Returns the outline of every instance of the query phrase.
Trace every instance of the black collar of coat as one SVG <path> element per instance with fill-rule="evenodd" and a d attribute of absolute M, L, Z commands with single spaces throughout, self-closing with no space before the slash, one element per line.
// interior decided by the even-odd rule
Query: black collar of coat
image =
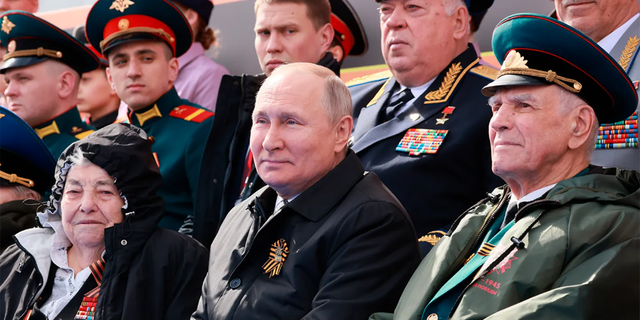
<path fill-rule="evenodd" d="M 345 158 L 334 168 L 317 182 L 284 207 L 290 209 L 310 220 L 315 222 L 321 220 L 345 195 L 357 182 L 361 180 L 364 174 L 364 169 L 359 159 L 353 151 L 349 150 Z M 275 205 L 275 199 L 276 195 L 272 188 L 267 188 L 259 195 L 257 199 L 265 208 L 268 212 L 272 212 Z"/>

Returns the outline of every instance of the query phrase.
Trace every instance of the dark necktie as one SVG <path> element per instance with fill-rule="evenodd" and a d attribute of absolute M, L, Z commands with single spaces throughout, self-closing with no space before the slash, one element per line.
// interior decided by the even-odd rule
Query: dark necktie
<path fill-rule="evenodd" d="M 501 226 L 501 229 L 505 227 L 508 224 L 514 219 L 515 219 L 515 216 L 519 209 L 520 209 L 530 203 L 528 202 L 522 202 L 518 204 L 514 204 L 512 207 L 508 207 L 505 216 L 505 218 Z"/>
<path fill-rule="evenodd" d="M 396 113 L 400 106 L 402 106 L 414 98 L 413 94 L 409 88 L 407 88 L 402 91 L 396 96 L 392 98 L 390 102 L 385 111 L 385 115 L 384 122 L 388 121 L 395 117 Z"/>

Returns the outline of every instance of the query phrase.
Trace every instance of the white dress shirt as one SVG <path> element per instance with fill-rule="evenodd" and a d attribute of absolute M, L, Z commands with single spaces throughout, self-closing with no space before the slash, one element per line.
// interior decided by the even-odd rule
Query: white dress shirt
<path fill-rule="evenodd" d="M 598 45 L 604 49 L 607 53 L 611 52 L 616 44 L 624 34 L 630 27 L 640 15 L 640 13 L 638 13 L 635 15 L 625 23 L 612 32 L 600 41 L 599 40 Z M 616 59 L 619 57 L 614 57 L 612 58 Z"/>

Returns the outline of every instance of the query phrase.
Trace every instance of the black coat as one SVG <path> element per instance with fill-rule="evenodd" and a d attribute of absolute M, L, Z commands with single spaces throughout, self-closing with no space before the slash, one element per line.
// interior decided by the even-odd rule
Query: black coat
<path fill-rule="evenodd" d="M 6 249 L 10 245 L 14 243 L 12 236 L 23 230 L 37 226 L 36 225 L 36 210 L 39 206 L 37 202 L 32 200 L 16 200 L 0 204 L 0 253 Z"/>
<path fill-rule="evenodd" d="M 69 164 L 68 158 L 78 148 L 82 149 L 86 158 L 106 171 L 116 179 L 115 185 L 126 199 L 127 206 L 123 211 L 126 217 L 124 221 L 105 230 L 106 263 L 96 309 L 96 318 L 101 320 L 114 319 L 187 319 L 196 308 L 202 282 L 206 274 L 208 254 L 205 248 L 191 238 L 156 226 L 163 214 L 164 202 L 156 193 L 161 183 L 161 177 L 145 134 L 141 129 L 125 124 L 113 124 L 71 145 L 60 158 L 56 172 L 56 181 L 49 206 L 39 217 L 44 227 L 26 230 L 15 236 L 17 244 L 9 247 L 0 257 L 0 294 L 3 298 L 0 304 L 0 319 L 22 319 L 27 311 L 32 307 L 47 282 L 51 265 L 50 252 L 50 242 L 54 232 L 50 225 L 61 219 L 58 210 Z"/>
<path fill-rule="evenodd" d="M 222 78 L 216 105 L 215 118 L 206 145 L 202 161 L 197 198 L 193 223 L 193 237 L 207 247 L 209 247 L 227 213 L 235 206 L 243 187 L 244 182 L 242 178 L 249 148 L 249 141 L 256 96 L 266 76 L 262 74 L 236 76 L 226 75 Z M 327 67 L 339 75 L 340 65 L 328 51 L 318 64 Z M 250 188 L 253 192 L 260 188 Z M 260 180 L 257 185 L 264 186 Z"/>
<path fill-rule="evenodd" d="M 217 320 L 240 319 L 324 319 L 328 320 L 365 319 L 373 312 L 394 309 L 401 293 L 420 260 L 420 254 L 411 222 L 400 204 L 373 173 L 365 173 L 355 154 L 351 151 L 344 160 L 324 177 L 277 212 L 273 213 L 277 195 L 273 189 L 265 187 L 237 206 L 229 213 L 212 244 L 209 271 L 197 311 L 192 318 Z M 266 274 L 267 260 L 276 253 L 276 242 L 285 241 L 289 250 L 279 274 Z"/>
<path fill-rule="evenodd" d="M 432 244 L 446 232 L 453 221 L 469 207 L 484 197 L 485 193 L 504 183 L 491 172 L 490 146 L 488 136 L 488 124 L 492 114 L 485 97 L 481 94 L 481 88 L 492 81 L 486 76 L 489 66 L 478 66 L 478 59 L 473 47 L 469 46 L 467 50 L 454 59 L 448 68 L 442 71 L 424 94 L 418 97 L 410 108 L 389 121 L 380 124 L 379 115 L 381 109 L 385 109 L 396 81 L 393 77 L 386 77 L 350 86 L 354 107 L 353 149 L 361 160 L 365 169 L 376 173 L 400 201 L 411 217 L 424 255 L 432 248 Z M 411 155 L 407 152 L 395 150 L 408 131 L 413 128 L 426 129 L 449 130 L 436 154 Z M 444 124 L 437 124 L 437 118 L 442 118 L 444 109 L 449 106 L 456 107 Z"/>

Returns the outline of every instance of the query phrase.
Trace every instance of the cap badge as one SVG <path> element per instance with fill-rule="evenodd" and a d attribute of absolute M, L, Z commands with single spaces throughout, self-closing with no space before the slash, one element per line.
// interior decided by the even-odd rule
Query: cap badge
<path fill-rule="evenodd" d="M 114 9 L 118 11 L 123 12 L 132 5 L 135 4 L 135 3 L 129 0 L 114 0 L 114 1 L 110 7 L 109 10 Z"/>
<path fill-rule="evenodd" d="M 509 52 L 509 53 L 505 59 L 501 68 L 501 69 L 512 68 L 519 68 L 528 69 L 527 63 L 528 61 L 529 60 L 525 60 L 523 56 L 519 55 L 521 54 L 514 50 Z"/>
<path fill-rule="evenodd" d="M 8 16 L 4 16 L 2 21 L 2 25 L 1 30 L 6 33 L 9 34 L 15 25 L 15 24 L 10 21 L 7 17 Z"/>
<path fill-rule="evenodd" d="M 12 40 L 8 43 L 7 48 L 8 53 L 13 53 L 16 49 L 16 41 L 14 40 Z"/>
<path fill-rule="evenodd" d="M 267 261 L 263 266 L 264 271 L 265 274 L 269 274 L 269 278 L 280 274 L 283 265 L 289 253 L 289 249 L 285 239 L 281 239 L 272 244 L 270 251 L 269 257 Z"/>
<path fill-rule="evenodd" d="M 125 30 L 129 28 L 130 23 L 128 19 L 126 19 L 122 18 L 124 19 L 119 20 L 118 25 L 119 30 Z"/>

